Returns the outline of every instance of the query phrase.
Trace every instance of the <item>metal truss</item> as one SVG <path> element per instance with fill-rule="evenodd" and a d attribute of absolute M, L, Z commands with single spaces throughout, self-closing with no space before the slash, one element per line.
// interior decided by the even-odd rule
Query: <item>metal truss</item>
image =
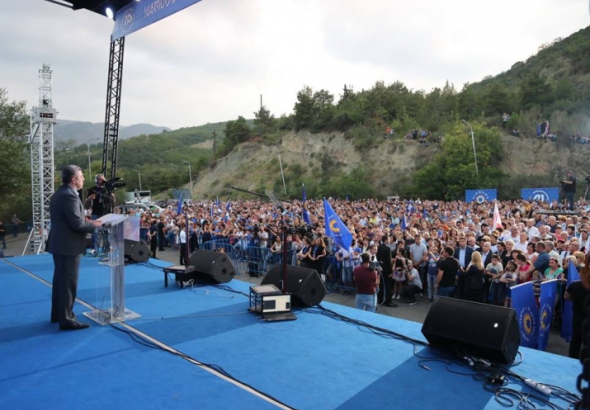
<path fill-rule="evenodd" d="M 52 71 L 47 63 L 39 71 L 39 106 L 31 109 L 30 131 L 31 167 L 33 225 L 29 238 L 32 244 L 33 253 L 42 253 L 50 228 L 50 221 L 49 206 L 51 197 L 54 192 L 55 181 L 54 172 L 54 146 L 53 135 L 57 114 L 56 110 L 52 106 Z"/>
<path fill-rule="evenodd" d="M 125 38 L 123 37 L 119 39 L 111 42 L 107 91 L 107 95 L 105 119 L 104 138 L 103 152 L 102 171 L 106 179 L 112 179 L 116 177 L 119 125 L 123 71 L 124 48 Z"/>

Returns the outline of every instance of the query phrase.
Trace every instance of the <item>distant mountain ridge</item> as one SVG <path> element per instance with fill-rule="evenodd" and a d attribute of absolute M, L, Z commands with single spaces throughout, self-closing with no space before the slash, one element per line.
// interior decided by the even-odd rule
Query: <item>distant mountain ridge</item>
<path fill-rule="evenodd" d="M 56 141 L 65 141 L 72 140 L 76 141 L 76 146 L 90 141 L 93 145 L 104 139 L 104 123 L 95 123 L 78 121 L 64 120 L 59 120 L 54 129 L 54 137 Z M 170 131 L 170 128 L 162 126 L 157 126 L 149 124 L 134 124 L 127 126 L 120 126 L 119 133 L 119 137 L 121 140 L 143 135 L 159 134 L 165 131 Z"/>

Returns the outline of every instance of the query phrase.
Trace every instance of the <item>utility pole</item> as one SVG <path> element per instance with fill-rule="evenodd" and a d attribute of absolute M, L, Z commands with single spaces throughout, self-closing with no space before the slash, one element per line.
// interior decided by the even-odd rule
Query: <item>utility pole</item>
<path fill-rule="evenodd" d="M 212 138 L 213 136 L 213 158 L 217 157 L 216 156 L 216 145 L 217 147 L 216 138 L 216 131 L 213 131 Z"/>

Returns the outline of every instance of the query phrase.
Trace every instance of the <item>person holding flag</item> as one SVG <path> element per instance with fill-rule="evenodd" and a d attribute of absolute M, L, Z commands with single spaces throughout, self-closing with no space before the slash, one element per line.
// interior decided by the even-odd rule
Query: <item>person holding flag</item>
<path fill-rule="evenodd" d="M 306 185 L 302 184 L 302 204 L 303 202 L 302 209 L 302 218 L 306 225 L 311 225 L 311 221 L 310 217 L 309 212 L 306 207 L 306 195 L 305 186 Z"/>
<path fill-rule="evenodd" d="M 588 279 L 590 274 L 590 254 L 586 254 L 584 265 L 579 273 L 572 262 L 568 266 L 568 285 L 564 297 L 565 301 L 563 309 L 562 336 L 567 341 L 568 337 L 571 337 L 569 352 L 569 357 L 578 359 L 580 356 L 583 336 L 582 331 L 582 324 L 587 317 L 584 305 L 586 299 L 590 294 L 590 289 L 585 286 L 580 277 L 580 272 L 584 278 Z"/>
<path fill-rule="evenodd" d="M 345 249 L 349 249 L 352 243 L 352 236 L 346 225 L 342 222 L 338 216 L 334 211 L 328 201 L 324 197 L 325 227 L 325 234 L 333 240 L 336 244 Z"/>

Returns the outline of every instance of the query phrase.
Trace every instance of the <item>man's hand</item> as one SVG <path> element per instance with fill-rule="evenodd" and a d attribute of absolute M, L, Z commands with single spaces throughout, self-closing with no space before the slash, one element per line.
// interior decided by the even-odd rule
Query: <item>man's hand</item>
<path fill-rule="evenodd" d="M 102 222 L 97 220 L 91 220 L 89 221 L 95 228 L 99 228 L 102 227 Z"/>

